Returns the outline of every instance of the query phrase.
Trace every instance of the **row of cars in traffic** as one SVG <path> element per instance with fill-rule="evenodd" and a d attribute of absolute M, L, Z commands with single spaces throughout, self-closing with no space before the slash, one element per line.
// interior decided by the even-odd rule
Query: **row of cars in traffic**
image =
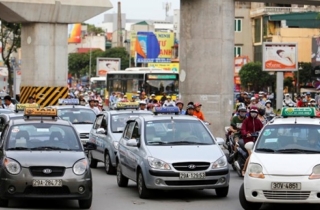
<path fill-rule="evenodd" d="M 138 110 L 131 103 L 129 107 L 124 106 L 95 115 L 90 108 L 71 104 L 62 106 L 50 107 L 42 109 L 28 105 L 19 105 L 24 113 L 0 114 L 1 127 L 0 152 L 1 169 L 0 176 L 0 206 L 7 206 L 10 199 L 19 198 L 51 198 L 78 199 L 80 208 L 90 208 L 92 200 L 92 178 L 90 168 L 96 168 L 99 161 L 103 163 L 106 174 L 116 174 L 115 180 L 119 187 L 127 187 L 129 179 L 137 183 L 138 193 L 141 198 L 148 198 L 156 190 L 195 189 L 214 189 L 218 197 L 228 196 L 230 175 L 227 159 L 221 147 L 225 140 L 213 136 L 206 125 L 196 118 L 179 114 L 177 107 L 155 107 L 153 112 Z M 265 126 L 254 144 L 242 186 L 239 190 L 239 202 L 245 210 L 258 210 L 263 203 L 319 203 L 320 193 L 318 186 L 320 182 L 320 121 L 315 117 L 315 110 L 311 108 L 289 108 L 282 109 L 282 116 L 275 118 Z M 7 120 L 3 122 L 2 117 Z"/>

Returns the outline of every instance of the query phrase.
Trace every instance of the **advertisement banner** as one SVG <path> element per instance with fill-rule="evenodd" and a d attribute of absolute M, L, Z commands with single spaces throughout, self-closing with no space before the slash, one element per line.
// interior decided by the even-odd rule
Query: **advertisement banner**
<path fill-rule="evenodd" d="M 137 33 L 133 32 L 131 32 L 130 37 L 130 54 L 133 59 L 135 56 L 135 46 L 137 37 Z"/>
<path fill-rule="evenodd" d="M 311 62 L 313 67 L 320 66 L 320 37 L 315 37 L 313 38 L 312 39 L 312 47 Z"/>
<path fill-rule="evenodd" d="M 81 23 L 77 24 L 69 24 L 68 27 L 68 43 L 81 43 Z"/>
<path fill-rule="evenodd" d="M 249 62 L 249 60 L 248 56 L 240 56 L 238 57 L 237 57 L 234 59 L 235 63 L 234 76 L 238 76 L 240 71 L 243 66 Z"/>
<path fill-rule="evenodd" d="M 109 70 L 110 71 L 117 71 L 121 70 L 121 59 L 119 58 L 106 58 L 98 57 L 97 60 L 96 64 L 97 68 L 96 71 L 97 76 L 101 77 L 102 76 L 106 76 Z"/>
<path fill-rule="evenodd" d="M 298 69 L 298 49 L 297 51 L 298 46 L 297 43 L 277 43 L 265 42 L 267 43 L 263 43 L 263 49 L 262 47 L 263 57 L 263 70 L 266 71 L 297 71 Z"/>
<path fill-rule="evenodd" d="M 148 67 L 158 68 L 174 72 L 179 73 L 179 63 L 148 63 Z"/>
<path fill-rule="evenodd" d="M 157 33 L 149 32 L 138 32 L 137 35 L 135 44 L 136 62 L 139 63 L 169 63 L 171 62 L 172 52 L 172 48 L 174 45 L 174 33 L 168 32 L 155 32 Z"/>

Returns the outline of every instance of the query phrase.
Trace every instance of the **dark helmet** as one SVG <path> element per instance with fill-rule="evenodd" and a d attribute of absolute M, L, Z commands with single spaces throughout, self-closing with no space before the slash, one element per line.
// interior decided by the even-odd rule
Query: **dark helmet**
<path fill-rule="evenodd" d="M 188 105 L 186 108 L 186 110 L 193 109 L 194 109 L 194 106 L 192 105 Z"/>
<path fill-rule="evenodd" d="M 264 116 L 265 115 L 265 111 L 267 111 L 263 108 L 260 108 L 258 111 L 259 115 Z"/>

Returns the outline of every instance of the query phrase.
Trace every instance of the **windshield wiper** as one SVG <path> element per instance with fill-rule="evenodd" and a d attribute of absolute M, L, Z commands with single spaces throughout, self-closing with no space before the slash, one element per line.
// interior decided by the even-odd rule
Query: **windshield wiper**
<path fill-rule="evenodd" d="M 200 145 L 210 145 L 207 143 L 196 142 L 186 141 L 174 141 L 172 142 L 168 142 L 168 144 L 185 144 Z"/>
<path fill-rule="evenodd" d="M 72 122 L 72 124 L 93 124 L 93 122 L 87 122 L 84 121 L 80 122 Z"/>
<path fill-rule="evenodd" d="M 45 146 L 41 146 L 43 147 L 39 147 L 31 148 L 31 150 L 58 150 L 69 151 L 72 149 L 68 149 L 59 147 Z"/>
<path fill-rule="evenodd" d="M 169 144 L 167 142 L 159 141 L 151 141 L 146 143 L 151 144 L 156 144 L 160 145 Z"/>
<path fill-rule="evenodd" d="M 30 148 L 22 147 L 14 147 L 10 148 L 7 148 L 7 150 L 30 150 Z"/>
<path fill-rule="evenodd" d="M 123 131 L 112 131 L 112 133 L 123 133 Z"/>
<path fill-rule="evenodd" d="M 281 150 L 277 150 L 277 152 L 284 153 L 320 153 L 320 151 L 313 150 L 297 149 L 279 149 Z"/>
<path fill-rule="evenodd" d="M 275 152 L 275 150 L 268 148 L 257 148 L 256 151 L 269 152 Z"/>

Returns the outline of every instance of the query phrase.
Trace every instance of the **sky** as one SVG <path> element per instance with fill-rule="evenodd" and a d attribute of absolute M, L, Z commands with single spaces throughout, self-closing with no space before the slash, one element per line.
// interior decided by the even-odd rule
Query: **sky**
<path fill-rule="evenodd" d="M 119 1 L 121 2 L 121 12 L 126 14 L 127 19 L 135 19 L 158 20 L 164 20 L 165 18 L 165 11 L 163 7 L 163 4 L 167 3 L 171 3 L 171 8 L 169 11 L 169 15 L 173 15 L 173 10 L 175 9 L 179 9 L 180 7 L 180 0 L 109 0 L 112 4 L 113 8 L 104 13 L 97 16 L 91 19 L 86 21 L 86 23 L 93 24 L 98 24 L 102 23 L 103 19 L 103 14 L 108 13 L 117 13 L 118 8 L 117 7 Z"/>

